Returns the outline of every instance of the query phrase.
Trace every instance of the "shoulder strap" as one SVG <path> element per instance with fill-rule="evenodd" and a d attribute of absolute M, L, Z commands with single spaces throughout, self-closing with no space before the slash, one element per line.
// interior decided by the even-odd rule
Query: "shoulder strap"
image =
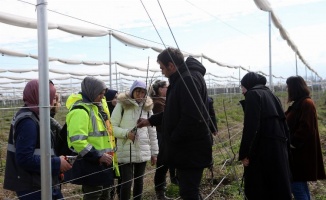
<path fill-rule="evenodd" d="M 75 109 L 83 109 L 84 110 L 89 114 L 88 110 L 83 106 L 79 105 L 74 105 L 69 112 Z"/>

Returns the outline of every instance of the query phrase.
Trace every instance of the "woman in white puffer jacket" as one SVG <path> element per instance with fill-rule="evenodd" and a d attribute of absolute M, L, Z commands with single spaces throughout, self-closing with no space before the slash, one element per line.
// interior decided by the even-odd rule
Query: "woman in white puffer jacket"
<path fill-rule="evenodd" d="M 129 93 L 122 93 L 118 95 L 118 102 L 112 113 L 111 120 L 113 127 L 114 136 L 117 138 L 117 155 L 120 168 L 122 183 L 120 193 L 120 200 L 129 200 L 131 195 L 132 178 L 134 178 L 133 197 L 135 199 L 141 199 L 143 187 L 143 174 L 144 176 L 147 161 L 151 160 L 151 164 L 155 166 L 158 152 L 158 147 L 157 136 L 155 127 L 145 127 L 134 130 L 132 129 L 136 126 L 138 118 L 147 118 L 152 115 L 153 101 L 149 96 L 146 96 L 147 89 L 145 83 L 141 81 L 135 81 L 131 87 Z"/>

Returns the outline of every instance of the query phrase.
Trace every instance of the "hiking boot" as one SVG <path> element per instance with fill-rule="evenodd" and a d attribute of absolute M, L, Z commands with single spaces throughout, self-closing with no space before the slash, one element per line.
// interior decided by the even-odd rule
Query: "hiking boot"
<path fill-rule="evenodd" d="M 170 198 L 166 196 L 165 197 L 165 192 L 162 190 L 158 191 L 156 191 L 156 196 L 157 200 L 172 200 L 172 198 Z"/>

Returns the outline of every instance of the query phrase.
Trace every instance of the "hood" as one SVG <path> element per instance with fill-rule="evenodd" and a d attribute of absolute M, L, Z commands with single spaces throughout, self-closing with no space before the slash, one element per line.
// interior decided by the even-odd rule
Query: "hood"
<path fill-rule="evenodd" d="M 142 81 L 138 80 L 135 80 L 132 85 L 129 92 L 129 96 L 132 97 L 132 95 L 133 91 L 137 88 L 140 88 L 146 90 L 147 93 L 146 83 Z"/>
<path fill-rule="evenodd" d="M 206 72 L 206 68 L 196 59 L 192 57 L 188 57 L 183 65 L 181 65 L 179 69 L 180 73 L 181 73 L 187 70 L 186 66 L 188 67 L 190 71 L 197 71 L 199 72 L 204 76 Z"/>
<path fill-rule="evenodd" d="M 247 73 L 244 77 L 243 77 L 241 81 L 241 85 L 243 86 L 248 90 L 252 88 L 257 85 L 266 85 L 267 80 L 266 79 L 265 77 L 259 74 L 252 72 Z"/>
<path fill-rule="evenodd" d="M 90 102 L 94 102 L 94 101 L 97 97 L 103 90 L 107 90 L 107 88 L 104 82 L 103 81 L 93 77 L 92 77 L 89 76 L 84 78 L 81 84 L 81 91 L 85 98 L 86 97 Z"/>
<path fill-rule="evenodd" d="M 71 109 L 74 104 L 78 101 L 82 101 L 82 99 L 83 99 L 81 94 L 71 94 L 68 98 L 66 102 L 66 107 L 69 111 Z"/>
<path fill-rule="evenodd" d="M 131 98 L 129 94 L 125 93 L 120 93 L 117 98 L 118 102 L 121 104 L 124 109 L 132 109 L 134 107 L 138 107 L 140 104 L 142 107 L 143 103 L 139 104 L 135 101 L 137 100 Z M 146 98 L 145 104 L 143 108 L 146 112 L 152 110 L 154 105 L 153 102 L 152 98 L 148 96 L 146 96 L 145 100 Z"/>

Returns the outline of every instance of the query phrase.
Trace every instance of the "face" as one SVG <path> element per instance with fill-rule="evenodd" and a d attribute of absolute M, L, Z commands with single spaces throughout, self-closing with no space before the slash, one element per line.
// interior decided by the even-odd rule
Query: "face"
<path fill-rule="evenodd" d="M 54 96 L 53 103 L 51 104 L 56 105 L 57 101 L 57 94 Z"/>
<path fill-rule="evenodd" d="M 166 93 L 167 91 L 168 85 L 166 85 L 164 86 L 159 88 L 159 96 L 162 97 L 166 97 Z"/>
<path fill-rule="evenodd" d="M 58 103 L 59 99 L 59 95 L 60 94 L 56 93 L 54 99 L 53 100 L 53 104 L 56 105 Z"/>
<path fill-rule="evenodd" d="M 244 95 L 247 91 L 247 89 L 243 86 L 241 85 L 242 94 Z"/>
<path fill-rule="evenodd" d="M 169 62 L 169 64 L 167 66 L 163 65 L 159 60 L 160 69 L 162 70 L 162 74 L 166 76 L 165 77 L 169 78 L 172 74 L 176 72 L 176 68 L 173 63 Z"/>
<path fill-rule="evenodd" d="M 134 89 L 132 95 L 133 97 L 138 103 L 142 101 L 146 94 L 146 90 L 139 88 L 135 88 L 137 89 Z"/>
<path fill-rule="evenodd" d="M 95 103 L 97 103 L 101 102 L 102 98 L 103 99 L 105 92 L 106 94 L 106 89 L 102 90 L 102 91 L 94 100 Z"/>
<path fill-rule="evenodd" d="M 111 104 L 114 106 L 116 106 L 117 102 L 117 93 L 113 99 L 112 98 Z"/>

